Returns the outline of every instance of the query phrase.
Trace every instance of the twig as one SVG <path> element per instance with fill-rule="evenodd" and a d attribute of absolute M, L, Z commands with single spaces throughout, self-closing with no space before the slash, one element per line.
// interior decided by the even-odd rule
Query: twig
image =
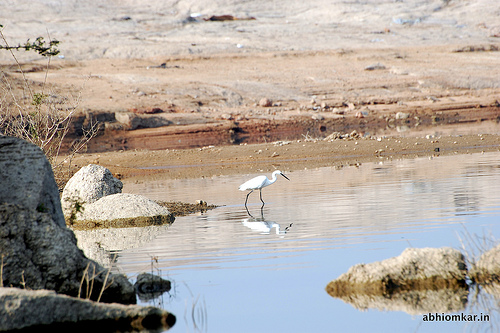
<path fill-rule="evenodd" d="M 3 287 L 3 273 L 4 261 L 3 263 L 4 259 L 4 255 L 3 253 L 1 257 L 0 274 L 0 287 Z"/>
<path fill-rule="evenodd" d="M 98 297 L 97 302 L 99 302 L 105 289 L 107 289 L 107 281 L 111 271 L 111 267 L 110 266 L 107 270 L 107 272 L 101 289 L 100 293 Z M 115 262 L 117 254 L 115 253 L 113 257 L 112 263 L 113 262 Z"/>

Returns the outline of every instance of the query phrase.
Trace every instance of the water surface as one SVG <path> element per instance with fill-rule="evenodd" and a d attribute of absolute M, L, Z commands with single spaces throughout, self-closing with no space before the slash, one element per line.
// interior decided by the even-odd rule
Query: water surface
<path fill-rule="evenodd" d="M 123 233 L 108 231 L 101 240 L 94 238 L 108 252 L 117 253 L 116 269 L 132 277 L 143 270 L 158 273 L 174 282 L 172 291 L 149 303 L 161 306 L 178 317 L 172 332 L 358 332 L 363 331 L 378 332 L 397 331 L 430 332 L 482 331 L 499 325 L 498 300 L 489 305 L 485 302 L 473 303 L 471 295 L 464 309 L 451 313 L 490 314 L 491 323 L 424 322 L 422 313 L 402 309 L 391 310 L 369 307 L 363 311 L 325 293 L 326 284 L 359 263 L 367 263 L 397 256 L 407 247 L 439 247 L 448 246 L 461 249 L 464 242 L 469 253 L 480 252 L 471 242 L 493 244 L 500 234 L 500 153 L 481 154 L 387 161 L 340 168 L 329 167 L 287 172 L 286 166 L 279 166 L 291 180 L 280 179 L 262 192 L 266 206 L 261 210 L 257 192 L 250 196 L 248 208 L 251 217 L 244 208 L 245 193 L 237 190 L 238 185 L 257 174 L 189 180 L 168 180 L 137 184 L 125 184 L 124 192 L 140 193 L 153 199 L 166 201 L 177 200 L 192 202 L 198 199 L 225 206 L 201 214 L 179 218 L 170 226 L 130 229 Z"/>

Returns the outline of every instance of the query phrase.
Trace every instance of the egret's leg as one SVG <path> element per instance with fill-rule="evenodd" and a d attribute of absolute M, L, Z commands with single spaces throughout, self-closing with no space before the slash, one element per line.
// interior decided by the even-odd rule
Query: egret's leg
<path fill-rule="evenodd" d="M 262 198 L 262 192 L 260 188 L 260 199 L 263 205 L 262 204 L 262 208 L 265 204 L 265 203 Z"/>
<path fill-rule="evenodd" d="M 247 203 L 249 195 L 253 192 L 253 190 L 249 192 L 246 197 L 245 203 L 245 207 L 247 207 Z"/>
<path fill-rule="evenodd" d="M 254 218 L 249 211 L 247 206 L 245 205 L 246 210 L 248 215 L 252 218 Z"/>

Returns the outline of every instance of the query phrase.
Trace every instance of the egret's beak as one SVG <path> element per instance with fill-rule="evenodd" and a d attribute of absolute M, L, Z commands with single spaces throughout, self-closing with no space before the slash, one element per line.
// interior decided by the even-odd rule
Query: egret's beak
<path fill-rule="evenodd" d="M 291 180 L 287 177 L 282 173 L 280 173 L 285 179 L 289 180 Z"/>

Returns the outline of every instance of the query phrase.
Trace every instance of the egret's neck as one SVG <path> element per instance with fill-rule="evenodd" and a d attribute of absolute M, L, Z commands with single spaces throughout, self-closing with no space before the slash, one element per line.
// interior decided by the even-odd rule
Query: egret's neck
<path fill-rule="evenodd" d="M 272 176 L 272 180 L 271 178 L 270 183 L 274 183 L 277 179 L 277 174 L 279 173 L 273 172 Z"/>

